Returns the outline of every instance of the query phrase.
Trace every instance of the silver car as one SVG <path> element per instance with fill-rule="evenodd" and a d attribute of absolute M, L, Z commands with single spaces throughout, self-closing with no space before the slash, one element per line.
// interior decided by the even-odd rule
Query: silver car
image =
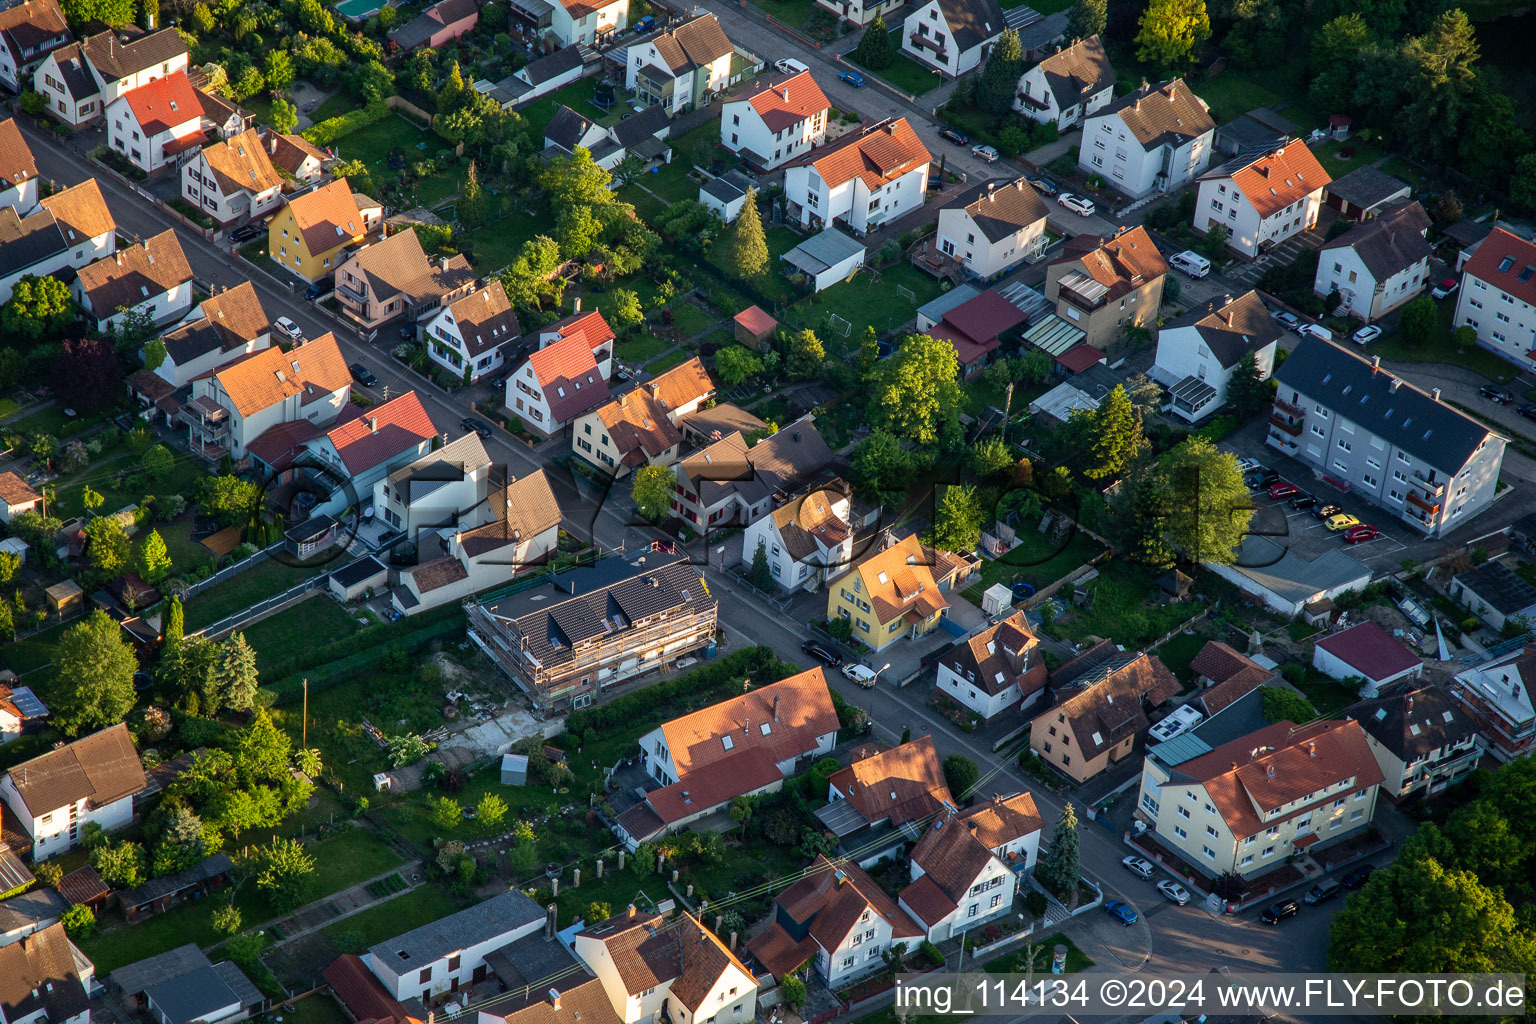
<path fill-rule="evenodd" d="M 1122 859 L 1122 864 L 1128 870 L 1144 879 L 1150 879 L 1154 872 L 1154 866 L 1146 859 L 1133 856 L 1129 856 Z"/>

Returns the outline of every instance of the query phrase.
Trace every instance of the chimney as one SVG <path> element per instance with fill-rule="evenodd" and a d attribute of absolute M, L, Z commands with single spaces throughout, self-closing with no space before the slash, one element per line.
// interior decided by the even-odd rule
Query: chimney
<path fill-rule="evenodd" d="M 557 908 L 556 904 L 552 903 L 547 906 L 546 912 L 545 935 L 546 939 L 551 939 L 555 936 L 557 917 Z"/>
<path fill-rule="evenodd" d="M 1405 715 L 1410 715 L 1412 714 L 1414 699 L 1412 694 L 1409 694 L 1406 699 L 1406 704 Z"/>
<path fill-rule="evenodd" d="M 560 1000 L 561 996 L 559 990 L 555 988 L 551 988 L 548 993 L 548 997 L 553 1009 L 558 1010 L 562 1009 Z"/>
<path fill-rule="evenodd" d="M 1393 377 L 1389 385 L 1390 392 L 1395 393 L 1397 392 L 1402 383 L 1401 379 Z"/>
<path fill-rule="evenodd" d="M 572 303 L 573 313 L 581 313 L 582 301 L 581 296 L 575 296 Z"/>
<path fill-rule="evenodd" d="M 1380 355 L 1373 355 L 1371 363 L 1373 373 L 1379 369 L 1380 365 Z"/>
<path fill-rule="evenodd" d="M 270 153 L 275 155 L 277 144 L 277 139 L 275 134 L 268 136 Z"/>
<path fill-rule="evenodd" d="M 627 920 L 634 920 L 637 916 L 637 908 L 635 904 L 632 903 L 627 906 Z"/>
<path fill-rule="evenodd" d="M 773 706 L 772 717 L 774 721 L 779 721 L 779 714 L 780 696 L 776 694 L 773 701 Z"/>
<path fill-rule="evenodd" d="M 370 433 L 377 433 L 377 416 L 368 416 L 368 424 Z"/>
<path fill-rule="evenodd" d="M 1441 399 L 1441 388 L 1433 388 L 1431 394 L 1431 396 L 1434 401 L 1438 403 Z"/>
<path fill-rule="evenodd" d="M 1315 741 L 1309 741 L 1307 745 L 1309 759 L 1316 756 L 1315 747 Z"/>

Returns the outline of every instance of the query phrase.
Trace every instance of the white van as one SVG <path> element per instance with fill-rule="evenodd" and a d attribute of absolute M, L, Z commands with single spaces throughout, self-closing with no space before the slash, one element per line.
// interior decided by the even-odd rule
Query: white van
<path fill-rule="evenodd" d="M 774 66 L 777 71 L 783 74 L 797 74 L 809 71 L 808 66 L 798 60 L 787 58 L 776 61 Z"/>
<path fill-rule="evenodd" d="M 1210 273 L 1211 264 L 1208 259 L 1193 251 L 1187 250 L 1170 257 L 1168 261 L 1169 265 L 1193 278 L 1204 278 Z"/>

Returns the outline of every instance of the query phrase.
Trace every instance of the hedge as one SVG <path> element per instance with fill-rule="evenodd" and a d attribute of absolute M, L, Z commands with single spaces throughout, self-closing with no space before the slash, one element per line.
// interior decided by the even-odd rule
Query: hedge
<path fill-rule="evenodd" d="M 743 676 L 762 686 L 798 672 L 797 667 L 779 660 L 770 646 L 759 645 L 735 652 L 715 662 L 671 680 L 654 684 L 605 705 L 575 710 L 567 717 L 566 734 L 578 737 L 589 729 L 599 733 L 628 729 L 657 717 L 656 712 L 685 702 L 692 708 L 703 706 L 705 700 L 723 696 L 727 689 L 738 689 Z"/>
<path fill-rule="evenodd" d="M 263 675 L 278 679 L 295 674 L 311 666 L 327 666 L 330 662 L 346 657 L 422 630 L 428 626 L 451 620 L 462 627 L 466 623 L 465 614 L 461 605 L 453 603 L 407 618 L 373 625 L 345 637 L 318 646 L 307 648 L 281 661 L 269 659 Z"/>
<path fill-rule="evenodd" d="M 263 705 L 283 705 L 301 699 L 306 677 L 310 692 L 323 690 L 355 679 L 364 672 L 374 670 L 397 651 L 414 654 L 427 650 L 435 641 L 450 636 L 462 636 L 465 628 L 461 619 L 441 622 L 419 629 L 393 640 L 377 644 L 350 656 L 299 674 L 291 675 L 261 687 L 259 698 Z"/>
<path fill-rule="evenodd" d="M 382 100 L 362 108 L 323 121 L 301 132 L 301 137 L 315 146 L 326 146 L 340 138 L 358 131 L 382 120 L 391 114 L 390 109 Z"/>

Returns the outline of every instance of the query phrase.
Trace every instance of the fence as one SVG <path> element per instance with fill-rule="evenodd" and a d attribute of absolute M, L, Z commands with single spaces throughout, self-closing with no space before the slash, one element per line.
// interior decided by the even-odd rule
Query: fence
<path fill-rule="evenodd" d="M 192 634 L 210 639 L 216 639 L 251 622 L 280 610 L 308 596 L 310 592 L 324 585 L 329 578 L 329 573 L 305 581 L 281 593 L 252 605 Z"/>
<path fill-rule="evenodd" d="M 87 155 L 86 159 L 138 195 L 155 206 L 160 213 L 174 219 L 190 230 L 200 235 L 206 240 L 212 240 L 215 230 L 197 224 L 171 207 L 163 201 L 100 159 Z"/>
<path fill-rule="evenodd" d="M 271 551 L 281 545 L 279 541 L 215 573 L 214 575 L 190 585 L 182 596 L 184 600 L 193 596 L 249 569 L 259 562 L 270 558 Z"/>

